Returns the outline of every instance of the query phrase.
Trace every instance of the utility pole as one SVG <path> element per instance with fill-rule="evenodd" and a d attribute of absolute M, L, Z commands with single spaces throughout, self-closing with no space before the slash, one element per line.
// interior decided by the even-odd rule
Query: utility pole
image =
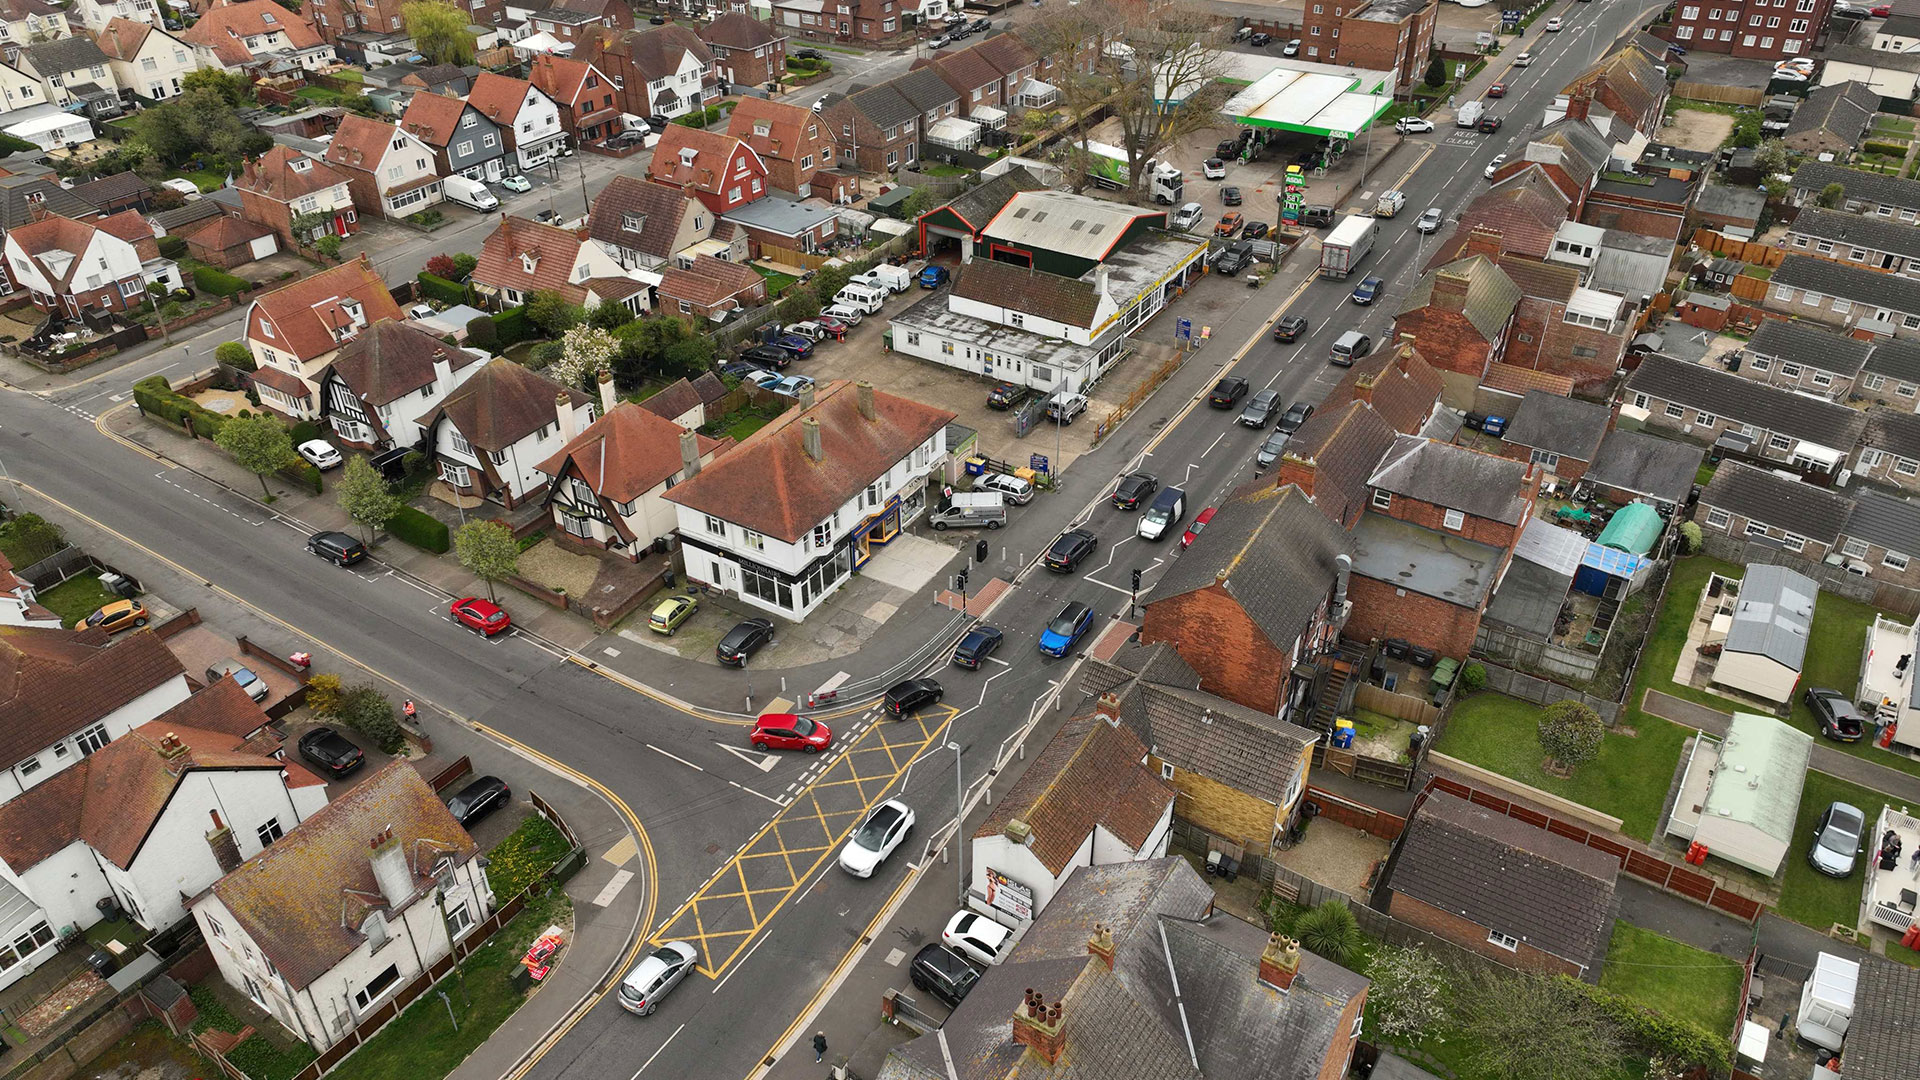
<path fill-rule="evenodd" d="M 963 832 L 964 800 L 964 787 L 961 769 L 962 765 L 962 746 L 955 740 L 946 744 L 955 754 L 956 782 L 956 818 L 955 827 L 956 865 L 958 880 L 958 906 L 965 911 L 969 889 L 964 867 L 966 837 Z"/>

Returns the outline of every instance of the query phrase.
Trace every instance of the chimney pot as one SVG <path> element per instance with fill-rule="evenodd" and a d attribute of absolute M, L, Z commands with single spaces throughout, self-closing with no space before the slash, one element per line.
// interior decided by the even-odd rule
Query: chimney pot
<path fill-rule="evenodd" d="M 684 430 L 680 433 L 679 442 L 682 461 L 682 481 L 691 479 L 699 473 L 701 467 L 699 441 L 696 431 Z"/>
<path fill-rule="evenodd" d="M 869 422 L 877 420 L 877 414 L 873 383 L 865 381 L 860 381 L 855 384 L 858 396 L 858 403 L 861 416 Z"/>
<path fill-rule="evenodd" d="M 817 418 L 805 415 L 800 422 L 802 433 L 803 449 L 807 457 L 817 463 L 823 462 L 824 456 L 819 422 Z"/>
<path fill-rule="evenodd" d="M 1276 933 L 1271 935 L 1259 961 L 1258 972 L 1259 981 L 1283 992 L 1287 992 L 1298 973 L 1300 961 L 1299 941 Z"/>
<path fill-rule="evenodd" d="M 1041 994 L 1028 988 L 1022 1008 L 1016 1009 L 1012 1025 L 1013 1040 L 1050 1066 L 1058 1063 L 1065 1049 L 1059 1002 L 1046 1005 Z"/>
<path fill-rule="evenodd" d="M 1090 954 L 1102 960 L 1109 971 L 1113 969 L 1115 945 L 1110 928 L 1096 922 L 1093 932 L 1088 941 L 1088 950 Z"/>
<path fill-rule="evenodd" d="M 810 383 L 802 386 L 798 396 L 799 406 L 803 412 L 812 410 L 816 402 L 816 391 L 814 385 Z"/>
<path fill-rule="evenodd" d="M 1216 572 L 1215 580 L 1217 584 L 1224 585 L 1227 581 L 1229 576 L 1229 572 L 1227 568 L 1222 568 Z"/>

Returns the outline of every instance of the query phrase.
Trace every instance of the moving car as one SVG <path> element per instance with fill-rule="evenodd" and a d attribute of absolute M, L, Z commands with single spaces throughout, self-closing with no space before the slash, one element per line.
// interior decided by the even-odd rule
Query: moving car
<path fill-rule="evenodd" d="M 1431 234 L 1437 231 L 1443 222 L 1445 213 L 1438 207 L 1430 207 L 1422 213 L 1415 223 L 1415 229 L 1424 234 Z"/>
<path fill-rule="evenodd" d="M 817 753 L 831 746 L 832 732 L 829 727 L 810 718 L 792 713 L 768 713 L 758 717 L 749 739 L 751 747 L 761 750 L 775 749 L 798 750 L 808 754 Z"/>
<path fill-rule="evenodd" d="M 690 595 L 679 595 L 662 600 L 650 613 L 648 625 L 652 631 L 670 636 L 698 609 L 698 600 Z"/>
<path fill-rule="evenodd" d="M 1183 551 L 1191 545 L 1215 515 L 1217 508 L 1209 507 L 1202 510 L 1184 532 L 1179 546 Z"/>
<path fill-rule="evenodd" d="M 1202 171 L 1204 179 L 1215 180 L 1225 179 L 1226 171 L 1225 162 L 1220 157 L 1207 158 L 1203 163 Z"/>
<path fill-rule="evenodd" d="M 1378 296 L 1384 285 L 1383 279 L 1374 275 L 1366 275 L 1351 293 L 1351 301 L 1358 305 L 1370 305 Z"/>
<path fill-rule="evenodd" d="M 1337 366 L 1352 366 L 1357 359 L 1365 357 L 1371 350 L 1371 340 L 1368 335 L 1355 331 L 1345 331 L 1341 335 L 1330 348 L 1330 362 Z"/>
<path fill-rule="evenodd" d="M 1239 212 L 1228 212 L 1221 217 L 1214 227 L 1215 236 L 1226 237 L 1231 237 L 1237 234 L 1244 224 L 1244 217 Z"/>
<path fill-rule="evenodd" d="M 1486 96 L 1493 98 L 1501 98 L 1505 96 L 1507 92 L 1507 86 L 1502 82 L 1495 82 L 1489 86 L 1486 92 Z"/>
<path fill-rule="evenodd" d="M 330 727 L 320 725 L 302 736 L 297 744 L 301 757 L 318 766 L 331 778 L 338 779 L 346 776 L 364 765 L 364 751 Z"/>
<path fill-rule="evenodd" d="M 929 678 L 918 678 L 901 682 L 889 688 L 884 694 L 883 701 L 885 711 L 896 717 L 903 717 L 917 711 L 920 707 L 938 703 L 943 695 L 943 688 L 937 681 Z"/>
<path fill-rule="evenodd" d="M 1177 528 L 1184 515 L 1184 490 L 1168 486 L 1160 492 L 1137 523 L 1136 534 L 1142 539 L 1157 541 L 1167 536 L 1172 529 Z"/>
<path fill-rule="evenodd" d="M 144 627 L 148 622 L 148 612 L 139 600 L 123 599 L 105 605 L 86 617 L 83 624 L 85 629 L 102 629 L 111 634 L 126 629 Z"/>
<path fill-rule="evenodd" d="M 887 801 L 875 808 L 855 831 L 840 853 L 839 862 L 842 869 L 856 877 L 866 878 L 871 876 L 904 839 L 914 824 L 914 813 L 907 805 L 897 799 Z"/>
<path fill-rule="evenodd" d="M 336 531 L 320 532 L 309 537 L 306 546 L 310 552 L 344 567 L 362 560 L 367 554 L 365 547 L 355 538 L 348 534 Z"/>
<path fill-rule="evenodd" d="M 1478 132 L 1490 134 L 1496 133 L 1500 130 L 1503 121 L 1499 116 L 1487 115 L 1480 120 L 1477 126 Z"/>
<path fill-rule="evenodd" d="M 1834 878 L 1845 878 L 1853 872 L 1856 857 L 1863 852 L 1864 812 L 1849 804 L 1835 801 L 1825 809 L 1818 820 L 1808 852 L 1808 860 L 1815 870 Z"/>
<path fill-rule="evenodd" d="M 341 465 L 344 459 L 339 451 L 324 440 L 315 439 L 302 442 L 297 448 L 298 454 L 311 465 L 323 471 Z"/>
<path fill-rule="evenodd" d="M 976 671 L 1004 640 L 1004 634 L 996 628 L 982 624 L 969 630 L 959 641 L 951 658 L 953 665 Z"/>
<path fill-rule="evenodd" d="M 1073 529 L 1061 534 L 1049 549 L 1044 560 L 1046 566 L 1051 572 L 1070 573 L 1089 555 L 1096 549 L 1099 539 L 1085 529 Z"/>
<path fill-rule="evenodd" d="M 1508 155 L 1503 153 L 1496 156 L 1485 168 L 1484 175 L 1491 180 L 1495 174 L 1508 160 Z"/>
<path fill-rule="evenodd" d="M 1273 418 L 1274 413 L 1278 410 L 1281 398 L 1279 391 L 1266 389 L 1254 394 L 1238 418 L 1238 423 L 1251 427 L 1264 429 Z"/>
<path fill-rule="evenodd" d="M 1276 431 L 1290 435 L 1296 432 L 1314 414 L 1314 406 L 1304 401 L 1295 401 L 1281 417 L 1276 426 Z"/>
<path fill-rule="evenodd" d="M 1529 67 L 1534 60 L 1530 52 L 1524 51 L 1515 56 L 1511 65 L 1517 68 Z"/>
<path fill-rule="evenodd" d="M 1289 315 L 1282 318 L 1276 323 L 1273 329 L 1273 340 L 1280 342 L 1291 342 L 1296 340 L 1308 330 L 1310 324 L 1308 320 L 1300 316 Z"/>
<path fill-rule="evenodd" d="M 457 623 L 490 638 L 509 629 L 513 623 L 510 617 L 498 604 L 482 598 L 468 597 L 455 601 L 449 608 L 450 618 Z"/>
<path fill-rule="evenodd" d="M 774 628 L 772 622 L 763 618 L 753 618 L 741 622 L 732 628 L 716 645 L 716 658 L 725 666 L 744 667 L 751 654 L 772 641 Z"/>
<path fill-rule="evenodd" d="M 1219 380 L 1209 397 L 1209 403 L 1212 407 L 1224 409 L 1230 407 L 1248 392 L 1249 384 L 1247 379 L 1237 376 L 1226 376 Z"/>
<path fill-rule="evenodd" d="M 1012 932 L 1005 926 L 976 912 L 960 911 L 951 918 L 942 933 L 942 943 L 980 964 L 990 966 L 1000 963 L 1011 949 Z"/>
<path fill-rule="evenodd" d="M 910 967 L 910 979 L 914 987 L 935 997 L 951 1007 L 957 1007 L 978 981 L 980 973 L 955 951 L 937 943 L 929 943 L 917 953 Z"/>
<path fill-rule="evenodd" d="M 1227 206 L 1240 206 L 1243 202 L 1243 196 L 1240 188 L 1236 186 L 1226 186 L 1221 189 L 1222 203 Z"/>
<path fill-rule="evenodd" d="M 497 777 L 488 775 L 478 778 L 464 787 L 448 801 L 448 809 L 463 827 L 476 823 L 489 814 L 509 804 L 511 797 L 510 787 Z"/>
<path fill-rule="evenodd" d="M 1109 499 L 1115 508 L 1123 510 L 1137 510 L 1144 500 L 1158 490 L 1159 484 L 1157 478 L 1145 472 L 1135 472 L 1122 477 Z"/>
<path fill-rule="evenodd" d="M 516 193 L 525 193 L 531 190 L 532 186 L 531 182 L 524 176 L 515 174 L 505 177 L 499 181 L 501 187 Z"/>
<path fill-rule="evenodd" d="M 1091 626 L 1093 621 L 1093 612 L 1086 604 L 1075 601 L 1066 604 L 1055 618 L 1042 630 L 1038 645 L 1039 651 L 1049 656 L 1064 657 Z"/>
<path fill-rule="evenodd" d="M 1289 433 L 1276 431 L 1268 435 L 1256 452 L 1256 465 L 1260 468 L 1271 467 L 1284 452 L 1285 448 L 1291 437 Z"/>
<path fill-rule="evenodd" d="M 1557 32 L 1561 30 L 1563 26 L 1563 21 L 1561 17 L 1557 16 L 1553 16 L 1546 20 L 1545 29 L 1548 32 Z"/>
<path fill-rule="evenodd" d="M 249 668 L 233 659 L 227 658 L 210 665 L 205 671 L 205 682 L 210 685 L 229 675 L 254 702 L 261 702 L 271 693 L 268 684 Z"/>
<path fill-rule="evenodd" d="M 618 998 L 622 1007 L 636 1015 L 645 1016 L 654 1013 L 662 999 L 690 973 L 698 967 L 697 952 L 693 946 L 685 942 L 668 942 L 640 961 L 621 982 Z"/>
<path fill-rule="evenodd" d="M 1843 742 L 1854 742 L 1862 739 L 1867 723 L 1866 719 L 1844 693 L 1827 688 L 1809 687 L 1804 694 L 1804 699 L 1819 725 L 1821 733 L 1832 740 Z"/>

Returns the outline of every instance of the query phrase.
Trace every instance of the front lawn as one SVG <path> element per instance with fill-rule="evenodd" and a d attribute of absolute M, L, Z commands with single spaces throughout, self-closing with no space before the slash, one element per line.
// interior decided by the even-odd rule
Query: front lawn
<path fill-rule="evenodd" d="M 1871 851 L 1873 845 L 1872 832 L 1880 813 L 1889 800 L 1885 795 L 1819 771 L 1809 770 L 1806 775 L 1796 826 L 1786 858 L 1777 911 L 1780 915 L 1824 932 L 1836 922 L 1850 928 L 1857 926 L 1862 895 L 1864 869 L 1867 852 L 1857 858 L 1854 872 L 1845 879 L 1831 878 L 1814 870 L 1807 860 L 1807 848 L 1820 815 L 1832 801 L 1846 802 L 1864 811 L 1866 825 L 1863 843 Z"/>
<path fill-rule="evenodd" d="M 1602 973 L 1600 986 L 1675 1019 L 1689 1020 L 1716 1034 L 1731 1033 L 1744 973 L 1740 964 L 1726 957 L 1705 951 L 1624 922 L 1616 922 Z"/>
<path fill-rule="evenodd" d="M 39 602 L 60 616 L 63 626 L 71 628 L 103 606 L 121 598 L 101 585 L 98 576 L 89 574 L 78 576 L 37 594 Z"/>

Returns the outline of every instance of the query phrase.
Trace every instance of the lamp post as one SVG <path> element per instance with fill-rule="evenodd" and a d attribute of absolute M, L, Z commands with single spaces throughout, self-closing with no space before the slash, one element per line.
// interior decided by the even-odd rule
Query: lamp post
<path fill-rule="evenodd" d="M 956 741 L 951 741 L 946 746 L 955 753 L 956 785 L 956 815 L 955 828 L 956 862 L 958 880 L 959 906 L 965 910 L 968 891 L 968 884 L 964 869 L 965 843 L 963 832 L 964 798 L 964 787 L 961 769 L 962 761 L 962 746 Z"/>

